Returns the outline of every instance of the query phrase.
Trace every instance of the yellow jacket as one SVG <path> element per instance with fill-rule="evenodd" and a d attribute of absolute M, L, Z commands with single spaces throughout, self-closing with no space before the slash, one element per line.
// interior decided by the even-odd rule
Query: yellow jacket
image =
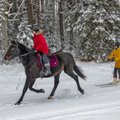
<path fill-rule="evenodd" d="M 120 47 L 118 48 L 113 50 L 109 56 L 108 55 L 108 59 L 114 59 L 115 61 L 115 68 L 120 68 Z"/>

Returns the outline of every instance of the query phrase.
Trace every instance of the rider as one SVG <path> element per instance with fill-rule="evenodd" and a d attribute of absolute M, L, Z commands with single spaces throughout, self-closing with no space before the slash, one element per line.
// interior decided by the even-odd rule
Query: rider
<path fill-rule="evenodd" d="M 34 42 L 33 49 L 35 49 L 39 54 L 39 52 L 42 53 L 42 59 L 44 66 L 43 74 L 46 75 L 51 74 L 50 66 L 50 62 L 48 57 L 48 53 L 49 49 L 45 38 L 43 34 L 42 33 L 42 32 L 39 27 L 40 26 L 37 25 L 33 26 L 33 36 L 34 34 L 33 39 L 33 44 Z"/>
<path fill-rule="evenodd" d="M 118 84 L 116 83 L 120 82 L 120 44 L 118 43 L 116 43 L 113 50 L 109 56 L 108 58 L 111 60 L 115 60 L 115 63 L 113 75 L 113 82 L 111 83 Z M 119 79 L 117 81 L 117 73 L 119 75 Z"/>

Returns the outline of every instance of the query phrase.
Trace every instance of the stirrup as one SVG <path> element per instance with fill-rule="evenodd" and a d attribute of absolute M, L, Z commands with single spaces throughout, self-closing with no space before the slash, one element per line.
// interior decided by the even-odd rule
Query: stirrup
<path fill-rule="evenodd" d="M 47 70 L 42 73 L 46 76 L 52 73 Z"/>
<path fill-rule="evenodd" d="M 49 69 L 50 68 L 44 67 L 42 72 L 44 72 L 42 73 L 46 76 L 52 73 L 51 72 Z"/>
<path fill-rule="evenodd" d="M 42 78 L 44 75 L 43 71 L 42 73 L 41 71 L 39 74 L 39 78 L 40 76 Z"/>
<path fill-rule="evenodd" d="M 44 75 L 44 69 L 43 69 L 39 72 L 39 76 L 42 78 Z"/>

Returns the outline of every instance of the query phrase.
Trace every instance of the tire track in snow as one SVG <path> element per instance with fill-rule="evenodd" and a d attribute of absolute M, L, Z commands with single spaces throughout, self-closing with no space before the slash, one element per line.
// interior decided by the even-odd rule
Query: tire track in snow
<path fill-rule="evenodd" d="M 94 112 L 98 112 L 102 110 L 108 110 L 118 108 L 120 108 L 120 102 L 116 102 L 112 103 L 101 104 L 97 105 L 99 104 L 94 105 L 82 106 L 69 108 L 61 110 L 57 110 L 47 111 L 39 113 L 35 113 L 31 115 L 32 114 L 28 115 L 18 116 L 13 116 L 10 118 L 2 118 L 5 120 L 36 120 L 40 119 L 44 120 L 48 120 L 61 119 L 65 117 L 71 117 L 79 115 L 86 115 Z"/>

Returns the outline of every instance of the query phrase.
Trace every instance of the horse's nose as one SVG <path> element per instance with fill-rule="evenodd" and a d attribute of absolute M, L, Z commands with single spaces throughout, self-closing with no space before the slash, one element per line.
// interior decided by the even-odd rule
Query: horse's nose
<path fill-rule="evenodd" d="M 10 56 L 6 55 L 2 58 L 5 60 L 9 60 L 10 58 Z"/>
<path fill-rule="evenodd" d="M 7 57 L 5 56 L 2 58 L 5 60 L 7 60 Z"/>

